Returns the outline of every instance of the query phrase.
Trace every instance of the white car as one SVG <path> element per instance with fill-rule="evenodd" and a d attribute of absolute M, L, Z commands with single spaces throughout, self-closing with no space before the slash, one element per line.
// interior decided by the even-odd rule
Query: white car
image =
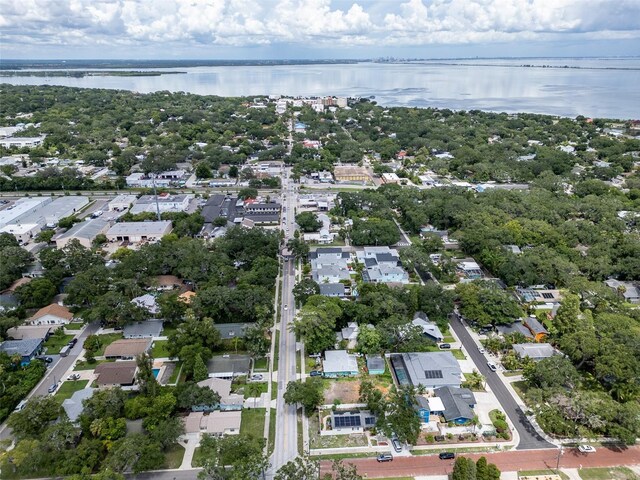
<path fill-rule="evenodd" d="M 479 347 L 479 353 L 484 354 L 486 352 L 484 348 L 483 347 Z"/>
<path fill-rule="evenodd" d="M 487 365 L 490 370 L 494 372 L 498 371 L 497 370 L 497 366 L 492 362 L 488 362 Z"/>
<path fill-rule="evenodd" d="M 578 448 L 579 452 L 584 453 L 594 453 L 597 451 L 596 450 L 593 446 L 589 445 L 579 445 Z"/>

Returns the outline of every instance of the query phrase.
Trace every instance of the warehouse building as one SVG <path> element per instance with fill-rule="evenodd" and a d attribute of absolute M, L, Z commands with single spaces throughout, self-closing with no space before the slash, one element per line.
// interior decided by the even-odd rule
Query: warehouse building
<path fill-rule="evenodd" d="M 0 229 L 0 233 L 8 233 L 14 236 L 19 243 L 27 243 L 38 234 L 41 230 L 40 225 L 33 223 L 22 223 L 16 224 L 7 225 L 1 228 Z"/>
<path fill-rule="evenodd" d="M 64 248 L 70 241 L 75 239 L 79 241 L 80 244 L 86 248 L 91 248 L 93 242 L 99 234 L 105 234 L 109 228 L 110 224 L 108 221 L 99 219 L 92 219 L 76 224 L 74 226 L 65 232 L 59 235 L 55 239 L 56 245 L 58 249 Z"/>
<path fill-rule="evenodd" d="M 34 223 L 32 222 L 23 222 L 22 219 L 34 213 L 44 205 L 53 202 L 52 198 L 25 198 L 17 200 L 15 203 L 0 211 L 0 228 L 1 228 L 7 225 L 21 223 Z"/>
<path fill-rule="evenodd" d="M 77 213 L 90 202 L 88 198 L 83 196 L 67 196 L 60 197 L 51 202 L 46 204 L 39 208 L 34 212 L 21 219 L 21 223 L 36 223 L 43 227 L 54 227 L 58 225 L 59 220 L 73 215 Z"/>
<path fill-rule="evenodd" d="M 172 229 L 172 225 L 171 221 L 156 221 L 152 222 L 127 222 L 117 223 L 110 228 L 106 234 L 108 240 L 112 241 L 137 243 L 142 242 L 154 242 L 159 240 L 164 236 L 170 233 Z"/>

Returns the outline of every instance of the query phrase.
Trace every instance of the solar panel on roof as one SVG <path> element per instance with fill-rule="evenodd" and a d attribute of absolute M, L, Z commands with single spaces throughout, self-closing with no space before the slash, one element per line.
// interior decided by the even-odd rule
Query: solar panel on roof
<path fill-rule="evenodd" d="M 426 379 L 442 379 L 443 375 L 441 370 L 425 370 L 424 374 Z"/>
<path fill-rule="evenodd" d="M 346 427 L 357 427 L 361 426 L 361 420 L 360 416 L 334 416 L 335 427 L 339 428 Z"/>
<path fill-rule="evenodd" d="M 543 298 L 547 299 L 551 299 L 553 298 L 553 294 L 547 292 L 543 292 L 545 293 L 542 293 Z"/>
<path fill-rule="evenodd" d="M 377 420 L 373 417 L 366 417 L 365 420 L 365 425 L 374 425 L 376 421 Z"/>

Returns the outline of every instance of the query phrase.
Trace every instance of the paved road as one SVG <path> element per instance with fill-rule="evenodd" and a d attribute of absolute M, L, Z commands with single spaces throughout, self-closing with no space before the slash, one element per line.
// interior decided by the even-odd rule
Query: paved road
<path fill-rule="evenodd" d="M 454 460 L 441 460 L 435 455 L 431 455 L 404 457 L 396 457 L 392 462 L 384 463 L 379 463 L 374 459 L 348 459 L 343 462 L 355 464 L 360 475 L 366 474 L 366 478 L 376 478 L 447 474 L 452 472 Z M 554 451 L 546 449 L 541 450 L 517 451 L 481 454 L 465 454 L 465 456 L 476 460 L 484 455 L 490 463 L 495 463 L 501 471 L 506 472 L 540 469 L 555 469 L 558 464 L 558 450 Z M 599 447 L 595 453 L 589 454 L 580 454 L 577 449 L 564 449 L 559 464 L 560 468 L 602 467 L 640 464 L 640 447 L 635 446 L 620 450 Z M 327 472 L 330 468 L 330 462 L 322 461 L 322 471 Z"/>
<path fill-rule="evenodd" d="M 54 377 L 56 382 L 63 380 L 66 372 L 75 361 L 81 352 L 83 343 L 87 336 L 97 331 L 100 326 L 96 323 L 87 326 L 78 337 L 78 341 L 75 347 L 72 349 L 67 357 L 63 357 L 55 356 L 58 360 L 47 370 L 43 379 L 29 394 L 26 398 L 28 399 L 34 396 L 41 395 L 41 396 L 48 395 L 48 389 L 54 382 Z M 10 437 L 10 431 L 4 422 L 0 427 L 0 441 Z"/>
<path fill-rule="evenodd" d="M 276 428 L 275 447 L 271 461 L 274 471 L 297 456 L 297 426 L 296 407 L 285 403 L 283 396 L 288 382 L 296 379 L 296 344 L 294 334 L 289 331 L 289 326 L 294 317 L 295 307 L 292 291 L 295 281 L 295 263 L 291 260 L 285 260 L 283 267 L 282 297 L 278 370 L 277 375 Z M 288 209 L 283 214 L 287 219 L 284 223 L 285 233 L 285 239 L 292 238 L 294 231 L 295 206 L 297 197 L 293 183 L 289 179 L 290 170 L 283 177 L 283 196 L 287 195 L 282 204 Z"/>
<path fill-rule="evenodd" d="M 459 319 L 456 313 L 449 324 L 460 340 L 479 371 L 486 379 L 487 383 L 497 398 L 505 412 L 513 423 L 520 437 L 520 442 L 516 448 L 517 450 L 538 449 L 545 449 L 558 448 L 540 436 L 521 410 L 516 401 L 497 375 L 488 368 L 486 357 L 478 351 L 478 347 L 465 327 Z"/>

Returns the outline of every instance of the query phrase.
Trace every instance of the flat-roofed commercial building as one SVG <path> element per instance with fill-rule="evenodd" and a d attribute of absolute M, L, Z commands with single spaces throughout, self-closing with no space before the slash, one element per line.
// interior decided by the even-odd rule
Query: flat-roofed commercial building
<path fill-rule="evenodd" d="M 79 212 L 85 206 L 89 203 L 89 198 L 82 196 L 67 196 L 60 197 L 51 202 L 46 204 L 29 215 L 21 219 L 21 223 L 36 223 L 42 226 L 56 227 L 60 219 L 71 216 Z"/>
<path fill-rule="evenodd" d="M 109 211 L 123 211 L 129 209 L 137 200 L 137 196 L 129 194 L 122 194 L 117 196 L 109 202 L 108 207 Z"/>
<path fill-rule="evenodd" d="M 337 182 L 360 182 L 365 183 L 371 180 L 370 176 L 366 168 L 357 166 L 349 165 L 343 165 L 339 166 L 334 166 L 334 177 Z"/>
<path fill-rule="evenodd" d="M 25 243 L 29 242 L 33 238 L 41 231 L 40 225 L 33 223 L 22 223 L 18 224 L 14 224 L 6 225 L 0 229 L 0 233 L 8 233 L 14 236 L 18 242 Z"/>
<path fill-rule="evenodd" d="M 158 241 L 164 236 L 170 233 L 172 229 L 172 225 L 171 221 L 155 221 L 153 222 L 126 222 L 116 223 L 107 231 L 106 236 L 109 241 L 125 241 L 135 243 L 146 241 Z"/>
<path fill-rule="evenodd" d="M 155 213 L 158 208 L 160 212 L 183 212 L 187 210 L 193 197 L 192 195 L 177 195 L 159 194 L 157 200 L 157 205 L 155 195 L 144 195 L 137 199 L 131 208 L 130 213 L 135 214 L 145 212 L 150 212 Z"/>
<path fill-rule="evenodd" d="M 110 224 L 108 221 L 99 219 L 91 219 L 80 223 L 75 224 L 72 228 L 56 237 L 55 240 L 57 248 L 60 249 L 64 248 L 70 241 L 75 239 L 86 248 L 91 248 L 92 243 L 99 234 L 105 234 L 109 228 Z"/>
<path fill-rule="evenodd" d="M 34 213 L 43 206 L 54 201 L 50 198 L 24 198 L 16 201 L 15 203 L 0 211 L 0 228 L 10 224 L 25 223 L 34 223 L 32 222 L 23 222 L 22 219 Z"/>

